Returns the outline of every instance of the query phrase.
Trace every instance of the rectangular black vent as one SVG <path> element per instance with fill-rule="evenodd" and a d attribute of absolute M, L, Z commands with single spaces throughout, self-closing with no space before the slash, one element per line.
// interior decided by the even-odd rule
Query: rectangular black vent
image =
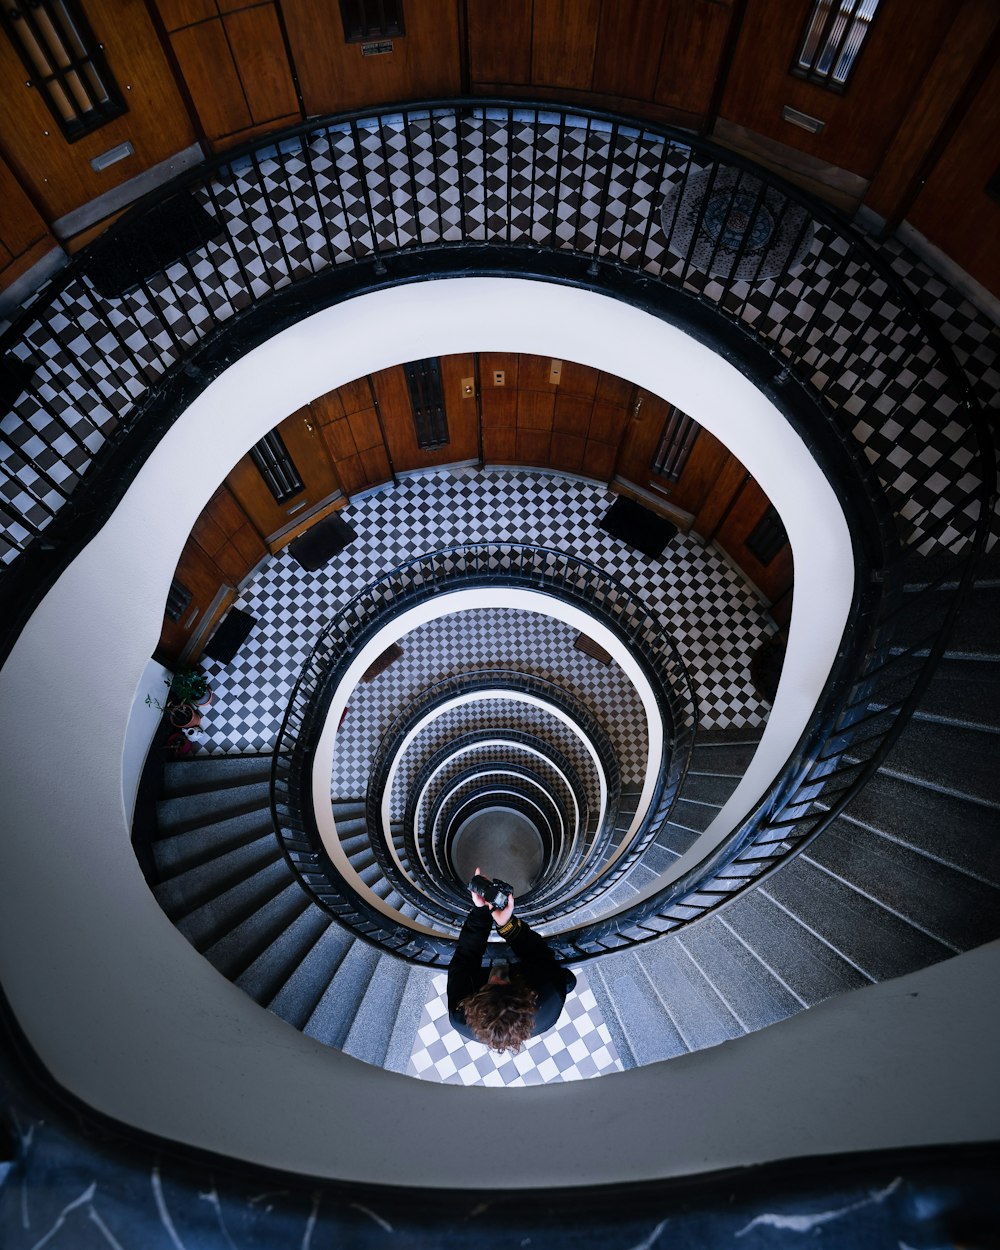
<path fill-rule="evenodd" d="M 746 547 L 762 566 L 768 565 L 788 541 L 787 534 L 776 508 L 770 504 L 764 514 L 746 541 Z"/>

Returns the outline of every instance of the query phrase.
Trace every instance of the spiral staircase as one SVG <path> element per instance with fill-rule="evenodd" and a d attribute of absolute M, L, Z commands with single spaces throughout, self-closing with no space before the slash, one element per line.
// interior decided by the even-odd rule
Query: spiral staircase
<path fill-rule="evenodd" d="M 744 161 L 689 136 L 594 114 L 475 101 L 311 123 L 186 175 L 157 200 L 205 207 L 220 230 L 172 265 L 156 269 L 137 253 L 130 294 L 109 294 L 91 274 L 112 249 L 143 240 L 141 204 L 59 277 L 4 337 L 12 398 L 3 425 L 5 580 L 18 605 L 8 622 L 6 692 L 25 706 L 11 789 L 7 925 L 32 933 L 29 947 L 68 1001 L 81 965 L 94 969 L 73 1055 L 60 1045 L 49 1009 L 14 959 L 4 965 L 10 1007 L 55 1080 L 116 1118 L 186 1142 L 287 1168 L 346 1175 L 369 1164 L 367 1138 L 350 1164 L 341 1145 L 320 1161 L 317 1131 L 296 1138 L 298 1105 L 332 1096 L 379 1141 L 389 1122 L 374 1065 L 400 1071 L 430 972 L 445 965 L 464 908 L 459 833 L 472 804 L 509 805 L 531 824 L 544 852 L 522 905 L 566 961 L 584 966 L 626 1066 L 643 1067 L 747 1035 L 844 992 L 926 968 L 996 937 L 996 557 L 987 554 L 996 486 L 991 434 L 949 347 L 888 266 L 831 212 Z M 843 512 L 855 566 L 849 608 L 806 720 L 775 762 L 745 734 L 701 730 L 686 673 L 654 613 L 586 563 L 532 547 L 475 545 L 432 552 L 389 572 L 331 617 L 303 668 L 272 754 L 169 765 L 147 872 L 157 901 L 198 955 L 187 950 L 122 866 L 120 753 L 129 753 L 124 730 L 113 729 L 111 769 L 81 731 L 97 715 L 121 727 L 176 551 L 231 448 L 267 425 L 266 403 L 247 392 L 244 426 L 219 407 L 213 451 L 146 542 L 145 561 L 131 555 L 153 492 L 170 482 L 169 459 L 241 363 L 335 314 L 345 299 L 383 312 L 418 279 L 444 294 L 476 274 L 610 296 L 664 333 L 680 324 L 693 352 L 707 344 L 769 400 L 828 480 Z M 354 682 L 410 613 L 486 588 L 572 608 L 644 682 L 648 766 L 642 779 L 624 775 L 598 709 L 490 664 L 407 709 L 371 762 L 369 790 L 329 793 L 338 724 Z M 57 719 L 47 696 L 30 703 L 28 675 L 56 639 L 68 639 L 71 604 L 106 594 L 115 614 L 108 631 L 128 668 L 97 694 L 70 642 L 53 656 L 69 696 L 59 733 L 78 732 L 79 755 L 53 780 L 28 753 Z M 743 197 L 782 222 L 783 254 L 705 235 L 706 193 Z M 419 731 L 457 696 L 461 707 L 500 702 L 488 724 L 465 718 L 450 745 Z M 510 714 L 527 693 L 588 749 L 574 761 L 567 739 Z M 267 1134 L 226 1127 L 252 1073 Z M 283 378 L 288 408 L 316 391 L 317 366 L 303 354 Z M 215 1078 L 200 1116 L 185 1078 L 199 1046 Z M 897 439 L 921 422 L 950 435 L 945 453 Z M 90 1059 L 119 1029 L 117 1081 Z M 284 1100 L 265 1076 L 277 1050 L 291 1057 Z M 46 934 L 31 911 L 42 877 L 55 923 Z M 406 150 L 423 154 L 403 191 L 391 160 Z M 175 1010 L 179 1023 L 157 1056 L 157 1090 L 146 1060 Z M 409 1184 L 437 1184 L 433 1160 L 410 1160 Z M 768 781 L 737 811 L 732 796 L 762 767 Z M 240 248 L 239 230 L 260 211 L 253 258 Z M 249 1039 L 238 1073 L 226 1067 L 236 1036 Z M 319 1074 L 337 1074 L 337 1095 L 316 1092 Z M 527 169 L 538 197 L 510 194 Z M 367 1061 L 345 1068 L 331 1050 Z M 661 217 L 664 185 L 675 208 Z"/>

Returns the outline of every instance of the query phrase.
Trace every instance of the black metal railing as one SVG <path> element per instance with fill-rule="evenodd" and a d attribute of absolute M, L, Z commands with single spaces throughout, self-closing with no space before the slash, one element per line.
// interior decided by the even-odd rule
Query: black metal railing
<path fill-rule="evenodd" d="M 637 856 L 657 834 L 684 782 L 696 728 L 696 706 L 688 672 L 659 619 L 638 603 L 622 583 L 590 563 L 563 552 L 519 543 L 455 546 L 414 560 L 372 583 L 337 615 L 315 645 L 293 690 L 275 750 L 272 772 L 272 804 L 275 826 L 287 860 L 314 897 L 344 923 L 374 940 L 384 930 L 388 947 L 435 963 L 441 954 L 440 940 L 414 932 L 427 921 L 392 916 L 352 880 L 344 855 L 339 868 L 322 842 L 312 803 L 313 755 L 336 693 L 358 648 L 408 608 L 447 591 L 502 585 L 522 587 L 580 606 L 611 629 L 643 668 L 658 705 L 665 746 L 650 811 L 628 850 Z M 380 833 L 382 784 L 404 725 L 391 726 L 374 762 L 379 773 L 367 799 L 371 846 L 396 890 L 407 888 Z M 481 669 L 444 680 L 427 698 L 431 705 L 484 680 Z M 598 721 L 573 700 L 569 710 L 599 746 L 607 738 Z M 518 680 L 535 685 L 551 700 L 567 701 L 566 693 L 532 674 L 518 673 Z M 447 921 L 423 888 L 426 917 Z M 564 870 L 570 874 L 589 849 L 578 845 Z M 616 832 L 613 820 L 600 830 L 602 847 Z M 608 745 L 608 765 L 617 791 L 617 764 Z M 459 921 L 462 911 L 452 900 L 444 904 Z M 412 862 L 416 850 L 410 845 L 405 849 Z M 406 726 L 412 723 L 412 709 L 407 709 Z"/>
<path fill-rule="evenodd" d="M 940 332 L 887 263 L 836 212 L 729 151 L 686 133 L 576 107 L 464 98 L 313 121 L 215 157 L 138 203 L 54 278 L 0 339 L 0 521 L 3 525 L 0 583 L 14 606 L 5 619 L 4 648 L 9 647 L 45 589 L 101 525 L 168 424 L 236 355 L 335 299 L 396 282 L 463 273 L 524 274 L 604 291 L 678 323 L 739 361 L 797 424 L 846 503 L 860 583 L 849 630 L 815 718 L 763 805 L 737 835 L 746 844 L 733 874 L 714 861 L 700 866 L 682 888 L 707 887 L 682 908 L 677 887 L 656 901 L 658 925 L 682 923 L 733 895 L 763 860 L 773 868 L 817 831 L 866 783 L 920 699 L 985 543 L 995 495 L 995 455 L 990 432 Z M 896 437 L 926 415 L 935 429 L 949 428 L 949 448 L 933 459 Z M 902 592 L 908 558 L 933 554 L 942 562 L 936 586 L 916 596 Z M 651 936 L 653 911 L 640 927 L 567 944 L 570 956 Z M 186 240 L 163 252 L 164 236 Z"/>
<path fill-rule="evenodd" d="M 580 827 L 575 831 L 573 840 L 577 849 L 572 861 L 575 866 L 613 826 L 621 784 L 618 756 L 603 724 L 579 698 L 573 697 L 558 683 L 522 670 L 492 667 L 471 670 L 442 679 L 423 691 L 419 700 L 388 729 L 373 756 L 369 785 L 369 821 L 375 818 L 388 770 L 411 726 L 435 706 L 457 696 L 486 690 L 511 691 L 533 695 L 565 713 L 594 748 L 607 788 L 607 809 L 600 829 L 591 821 L 592 803 L 576 768 L 549 744 L 549 757 L 565 770 L 580 817 Z M 410 859 L 417 854 L 416 840 L 423 834 L 417 827 L 417 802 L 428 777 L 456 744 L 452 740 L 424 764 L 409 789 L 403 817 L 404 854 Z M 510 741 L 529 744 L 529 734 L 516 734 L 508 728 L 503 731 Z M 665 772 L 667 761 L 666 749 L 657 764 Z M 560 869 L 568 870 L 570 865 L 560 865 Z M 663 704 L 669 708 L 668 695 Z M 664 740 L 669 744 L 669 731 Z"/>

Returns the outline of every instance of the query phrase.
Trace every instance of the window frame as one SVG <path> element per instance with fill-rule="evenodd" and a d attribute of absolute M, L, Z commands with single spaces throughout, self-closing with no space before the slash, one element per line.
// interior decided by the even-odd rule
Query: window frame
<path fill-rule="evenodd" d="M 0 24 L 28 74 L 28 85 L 35 89 L 68 143 L 74 143 L 127 112 L 128 107 L 105 57 L 103 43 L 99 42 L 76 0 L 7 0 L 0 7 Z M 33 42 L 50 67 L 48 74 L 32 61 L 28 48 L 17 32 L 22 21 L 27 23 Z M 35 14 L 42 12 L 62 45 L 57 50 L 39 26 Z M 57 92 L 61 94 L 67 108 L 75 112 L 75 116 L 65 117 L 59 109 Z M 87 109 L 80 111 L 79 98 L 81 94 L 92 101 Z M 58 51 L 64 54 L 68 64 L 58 65 Z M 94 81 L 105 98 L 98 99 Z M 73 50 L 74 37 L 81 51 Z"/>
<path fill-rule="evenodd" d="M 405 26 L 403 10 L 403 0 L 339 0 L 339 9 L 346 43 L 363 43 L 405 36 Z M 374 19 L 370 12 L 373 8 L 379 10 L 379 19 Z M 390 6 L 395 12 L 387 18 L 385 11 Z"/>
<path fill-rule="evenodd" d="M 879 0 L 812 0 L 812 5 L 799 38 L 789 71 L 792 75 L 837 94 L 845 94 L 854 76 L 878 13 Z M 860 30 L 856 49 L 842 81 L 832 77 L 856 28 Z M 818 22 L 819 27 L 813 52 L 807 65 L 801 64 Z M 843 31 L 831 48 L 831 44 L 838 22 L 843 15 L 844 21 Z M 819 71 L 816 67 L 827 55 L 830 51 L 830 63 L 827 71 Z M 867 3 L 872 6 L 870 14 L 866 16 L 858 13 Z"/>

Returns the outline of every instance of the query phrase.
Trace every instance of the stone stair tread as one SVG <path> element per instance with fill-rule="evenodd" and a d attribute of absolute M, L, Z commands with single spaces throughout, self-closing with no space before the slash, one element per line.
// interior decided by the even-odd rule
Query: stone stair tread
<path fill-rule="evenodd" d="M 703 975 L 746 1031 L 753 1031 L 767 1026 L 798 1012 L 802 1004 L 779 979 L 739 938 L 737 934 L 726 926 L 723 917 L 717 916 L 679 936 L 679 943 L 698 966 Z"/>
<path fill-rule="evenodd" d="M 747 891 L 721 914 L 724 920 L 782 980 L 789 988 L 810 1006 L 836 995 L 871 984 L 870 979 L 806 928 L 757 888 Z"/>
<path fill-rule="evenodd" d="M 216 822 L 162 837 L 152 843 L 151 852 L 162 880 L 188 870 L 215 856 L 265 835 L 274 836 L 270 811 L 252 811 L 222 819 Z"/>
<path fill-rule="evenodd" d="M 302 959 L 332 922 L 330 917 L 317 906 L 307 900 L 304 908 L 236 978 L 236 983 L 256 1001 L 264 1005 L 270 1003 L 298 966 Z"/>
<path fill-rule="evenodd" d="M 402 960 L 390 954 L 382 953 L 368 982 L 366 990 L 350 1024 L 343 1046 L 345 1052 L 362 1061 L 377 1065 L 383 1065 L 403 998 L 409 971 L 408 965 Z"/>
<path fill-rule="evenodd" d="M 278 849 L 273 837 L 268 833 L 252 841 L 242 843 L 167 879 L 154 887 L 154 894 L 161 907 L 171 916 L 184 915 L 274 860 Z"/>
<path fill-rule="evenodd" d="M 228 787 L 221 791 L 213 790 L 177 796 L 160 801 L 157 805 L 157 823 L 161 836 L 174 832 L 181 832 L 205 824 L 213 824 L 226 817 L 254 812 L 270 812 L 270 789 L 268 781 L 256 781 Z"/>
<path fill-rule="evenodd" d="M 1000 742 L 995 735 L 985 735 L 979 731 L 959 726 L 917 721 L 911 721 L 884 761 L 882 770 L 896 776 L 901 776 L 932 788 L 939 789 L 1000 808 Z M 956 761 L 961 761 L 960 769 L 955 768 Z"/>
<path fill-rule="evenodd" d="M 345 953 L 332 975 L 323 993 L 303 1027 L 303 1032 L 326 1045 L 343 1048 L 356 1013 L 372 982 L 381 953 L 374 947 L 357 939 Z"/>
<path fill-rule="evenodd" d="M 1000 884 L 1000 839 L 996 835 L 997 822 L 995 809 L 971 800 L 958 798 L 879 772 L 849 805 L 840 819 L 872 829 L 980 879 Z"/>
<path fill-rule="evenodd" d="M 886 980 L 934 963 L 952 954 L 951 949 L 907 923 L 874 901 L 800 857 L 791 861 L 759 888 L 798 919 L 870 979 L 876 981 Z"/>
<path fill-rule="evenodd" d="M 175 920 L 175 924 L 190 941 L 200 949 L 212 944 L 283 889 L 290 879 L 290 872 L 285 862 L 276 852 L 276 858 L 272 861 L 191 912 Z"/>
<path fill-rule="evenodd" d="M 311 1015 L 346 952 L 357 940 L 337 923 L 331 923 L 318 936 L 301 958 L 297 966 L 268 1004 L 270 1010 L 295 1027 L 301 1029 Z"/>
<path fill-rule="evenodd" d="M 667 1004 L 675 1025 L 684 1040 L 685 1048 L 691 1051 L 718 1044 L 742 1035 L 745 1031 L 739 1020 L 677 937 L 669 937 L 637 951 L 636 958 L 660 999 Z"/>
<path fill-rule="evenodd" d="M 980 945 L 1000 935 L 1000 888 L 973 879 L 916 851 L 845 821 L 836 821 L 804 852 L 807 859 L 862 890 L 869 896 L 958 951 Z"/>
<path fill-rule="evenodd" d="M 655 995 L 650 993 L 648 981 L 634 954 L 630 952 L 610 960 L 602 960 L 587 965 L 588 979 L 610 1031 L 627 1066 L 635 1066 L 671 1058 L 686 1053 L 688 1048 L 669 1015 Z"/>
<path fill-rule="evenodd" d="M 290 879 L 285 887 L 244 920 L 225 933 L 203 952 L 216 969 L 231 979 L 235 979 L 285 932 L 304 909 L 312 906 L 296 881 Z"/>
<path fill-rule="evenodd" d="M 164 798 L 178 797 L 208 790 L 223 791 L 230 787 L 257 781 L 269 782 L 273 756 L 269 754 L 202 755 L 187 759 L 167 761 L 164 766 L 162 792 Z"/>

